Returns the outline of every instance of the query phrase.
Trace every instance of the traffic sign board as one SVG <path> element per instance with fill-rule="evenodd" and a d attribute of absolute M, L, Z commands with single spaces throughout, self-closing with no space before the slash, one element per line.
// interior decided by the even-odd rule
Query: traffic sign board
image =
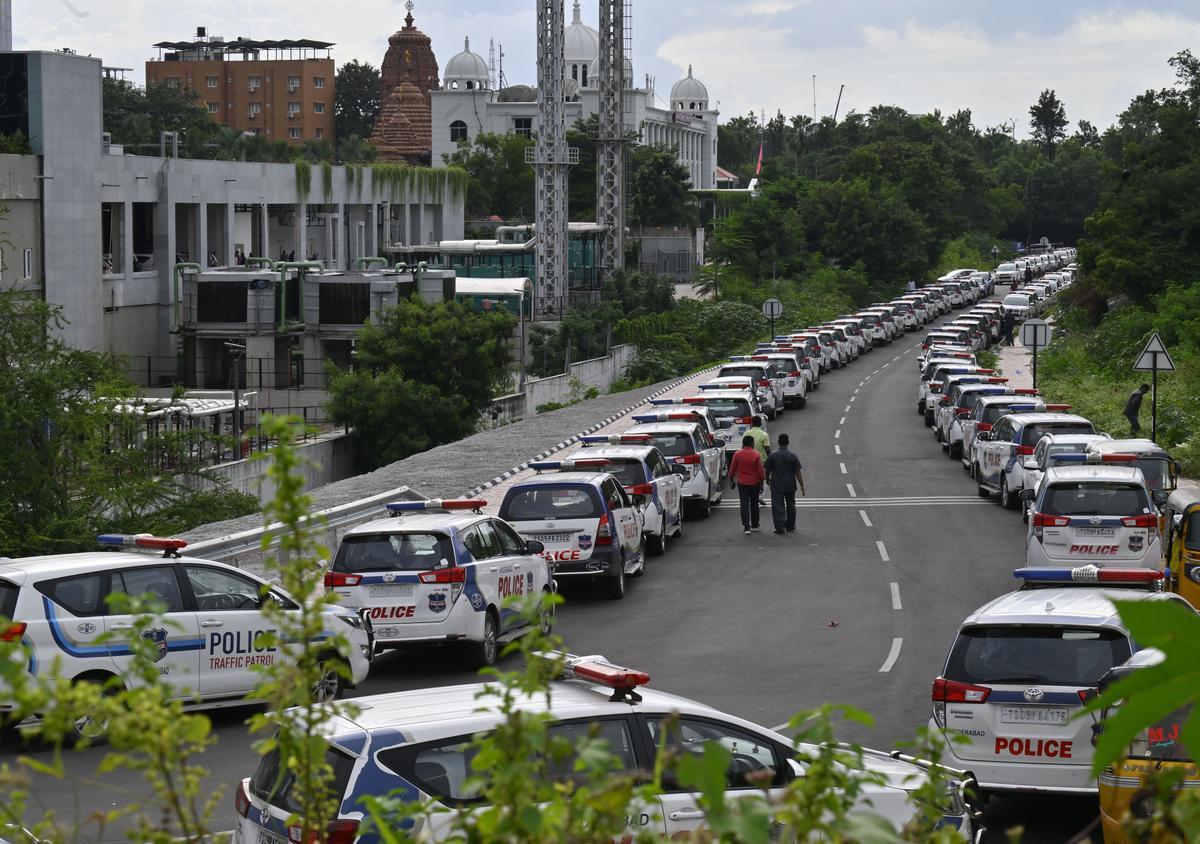
<path fill-rule="evenodd" d="M 772 320 L 779 318 L 782 315 L 783 307 L 779 299 L 775 298 L 771 298 L 764 301 L 762 308 L 763 315 Z"/>
<path fill-rule="evenodd" d="M 1051 333 L 1050 325 L 1045 320 L 1037 319 L 1030 319 L 1023 323 L 1020 330 L 1020 342 L 1025 346 L 1044 348 L 1048 345 Z"/>
<path fill-rule="evenodd" d="M 1151 337 L 1134 366 L 1134 371 L 1174 371 L 1175 367 L 1159 334 L 1155 332 Z"/>

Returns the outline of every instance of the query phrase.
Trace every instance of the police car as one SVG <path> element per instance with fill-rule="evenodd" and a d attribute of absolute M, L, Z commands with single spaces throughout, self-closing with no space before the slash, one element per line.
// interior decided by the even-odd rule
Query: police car
<path fill-rule="evenodd" d="M 686 466 L 671 464 L 654 445 L 651 434 L 626 433 L 618 435 L 590 435 L 579 438 L 584 449 L 574 454 L 572 458 L 597 457 L 607 459 L 610 464 L 605 468 L 631 493 L 642 516 L 644 533 L 650 554 L 657 556 L 665 553 L 671 538 L 682 538 L 683 476 L 688 474 Z"/>
<path fill-rule="evenodd" d="M 969 350 L 976 350 L 970 327 L 964 326 L 958 327 L 938 327 L 927 332 L 922 342 L 922 349 L 926 349 L 935 344 L 951 344 L 965 347 Z"/>
<path fill-rule="evenodd" d="M 1094 794 L 1098 787 L 1092 771 L 1091 719 L 1077 716 L 1106 671 L 1128 659 L 1136 648 L 1112 601 L 1176 601 L 1189 606 L 1181 597 L 1161 591 L 1162 571 L 1150 569 L 1088 567 L 1019 569 L 1013 574 L 1025 584 L 1021 590 L 996 598 L 969 615 L 960 627 L 940 675 L 933 681 L 931 726 L 947 738 L 962 736 L 962 741 L 946 742 L 946 762 L 973 775 L 984 792 L 1057 792 Z"/>
<path fill-rule="evenodd" d="M 969 347 L 960 344 L 950 343 L 936 343 L 918 353 L 917 362 L 918 370 L 924 373 L 930 360 L 943 357 L 956 357 L 961 358 L 972 365 L 978 365 L 975 351 Z"/>
<path fill-rule="evenodd" d="M 887 331 L 881 314 L 873 312 L 865 312 L 861 311 L 852 315 L 854 318 L 862 320 L 864 334 L 873 347 L 885 345 L 890 342 L 890 336 Z"/>
<path fill-rule="evenodd" d="M 964 470 L 969 472 L 973 477 L 975 457 L 974 452 L 976 433 L 990 430 L 999 419 L 1012 413 L 1025 412 L 1053 412 L 1070 410 L 1071 405 L 1059 404 L 1047 404 L 1037 395 L 1018 395 L 1013 391 L 1000 394 L 979 397 L 970 412 L 957 420 L 956 424 L 961 431 L 962 443 L 961 458 Z"/>
<path fill-rule="evenodd" d="M 499 516 L 525 539 L 540 542 L 554 579 L 585 579 L 597 581 L 609 598 L 620 599 L 625 593 L 627 576 L 641 576 L 645 566 L 645 541 L 642 529 L 642 516 L 632 497 L 615 477 L 606 471 L 610 461 L 603 458 L 579 458 L 574 460 L 533 462 L 529 466 L 540 474 L 513 484 L 506 492 L 499 509 Z"/>
<path fill-rule="evenodd" d="M 861 318 L 847 317 L 839 317 L 828 324 L 840 329 L 846 333 L 848 337 L 854 344 L 860 355 L 872 350 L 873 345 L 864 332 Z"/>
<path fill-rule="evenodd" d="M 767 410 L 772 404 L 772 398 L 773 388 L 763 386 L 740 376 L 734 377 L 718 377 L 697 386 L 700 393 L 716 392 L 740 391 L 749 399 L 753 414 L 765 417 L 769 416 Z"/>
<path fill-rule="evenodd" d="M 928 382 L 925 406 L 925 425 L 936 430 L 938 411 L 947 405 L 950 398 L 949 393 L 958 384 L 976 384 L 1001 385 L 1006 383 L 1007 379 L 1001 376 L 989 375 L 981 371 L 971 372 L 942 374 Z"/>
<path fill-rule="evenodd" d="M 900 323 L 906 332 L 915 330 L 920 327 L 923 323 L 918 317 L 916 308 L 911 300 L 902 298 L 887 302 L 888 306 L 895 308 Z"/>
<path fill-rule="evenodd" d="M 945 375 L 957 372 L 970 372 L 977 369 L 973 359 L 974 355 L 965 353 L 960 357 L 954 357 L 948 356 L 931 358 L 926 366 L 922 369 L 917 388 L 917 415 L 924 415 L 926 408 L 926 398 L 928 393 L 930 381 L 935 381 L 940 391 L 942 380 Z M 984 374 L 995 374 L 992 370 Z"/>
<path fill-rule="evenodd" d="M 794 366 L 790 372 L 798 372 L 799 376 L 803 378 L 805 395 L 819 388 L 820 384 L 820 367 L 819 356 L 815 357 L 811 356 L 805 348 L 787 341 L 779 341 L 757 346 L 753 355 L 784 355 L 791 356 L 794 360 Z M 787 361 L 782 361 L 785 366 Z"/>
<path fill-rule="evenodd" d="M 971 413 L 978 398 L 993 395 L 1013 394 L 1028 396 L 1036 396 L 1037 390 L 1022 388 L 1011 388 L 1000 385 L 979 383 L 975 384 L 960 383 L 955 385 L 948 395 L 943 397 L 949 400 L 938 408 L 935 424 L 937 438 L 950 459 L 961 460 L 963 448 L 963 432 L 960 421 Z"/>
<path fill-rule="evenodd" d="M 778 342 L 794 345 L 799 348 L 803 348 L 806 354 L 816 362 L 819 375 L 829 371 L 833 365 L 833 351 L 828 347 L 823 345 L 819 337 L 815 334 L 803 332 L 796 332 L 774 339 Z"/>
<path fill-rule="evenodd" d="M 884 342 L 889 343 L 904 332 L 898 324 L 893 309 L 879 304 L 874 304 L 857 312 L 856 315 L 863 314 L 870 314 L 875 316 L 884 332 L 885 338 Z"/>
<path fill-rule="evenodd" d="M 753 416 L 757 414 L 757 403 L 752 394 L 745 390 L 709 390 L 701 390 L 700 395 L 686 396 L 681 401 L 686 406 L 704 406 L 716 421 L 717 427 L 717 438 L 723 443 L 726 454 L 726 467 L 734 452 L 741 447 L 742 438 L 752 425 Z"/>
<path fill-rule="evenodd" d="M 769 360 L 745 359 L 746 356 L 738 356 L 737 360 L 731 357 L 730 362 L 721 366 L 716 377 L 708 383 L 732 383 L 723 379 L 747 379 L 752 386 L 766 415 L 772 419 L 785 408 L 783 384 L 781 374 Z"/>
<path fill-rule="evenodd" d="M 749 356 L 751 360 L 763 360 L 775 367 L 775 375 L 784 394 L 784 407 L 803 407 L 809 403 L 808 395 L 809 393 L 808 380 L 811 376 L 811 370 L 806 373 L 797 359 L 796 349 L 756 349 L 755 353 Z"/>
<path fill-rule="evenodd" d="M 1033 455 L 1024 459 L 1025 487 L 1021 495 L 1023 521 L 1027 522 L 1031 501 L 1038 495 L 1046 471 L 1052 466 L 1051 457 L 1058 454 L 1081 454 L 1087 452 L 1089 444 L 1096 441 L 1112 442 L 1108 435 L 1102 434 L 1047 434 L 1040 439 L 1034 449 Z M 1030 492 L 1033 496 L 1027 496 L 1026 491 Z"/>
<path fill-rule="evenodd" d="M 976 432 L 973 448 L 974 475 L 980 497 L 990 497 L 993 490 L 999 492 L 1001 505 L 1008 509 L 1016 509 L 1019 505 L 1019 495 L 1024 486 L 1024 459 L 1032 455 L 1038 441 L 1046 433 L 1096 433 L 1093 424 L 1084 417 L 1068 413 L 1046 412 L 1042 413 L 1013 413 L 1000 418 L 990 431 Z"/>
<path fill-rule="evenodd" d="M 1166 502 L 1167 490 L 1150 491 L 1140 470 L 1133 465 L 1138 456 L 1129 453 L 1052 453 L 1039 490 L 1023 490 L 1021 499 L 1031 502 L 1026 547 L 1026 566 L 1049 566 L 1090 562 L 1099 565 L 1160 566 L 1163 557 L 1157 506 Z"/>
<path fill-rule="evenodd" d="M 20 640 L 29 654 L 28 670 L 35 676 L 57 676 L 70 681 L 104 683 L 116 676 L 126 683 L 137 682 L 130 674 L 139 651 L 131 647 L 132 641 L 148 640 L 158 674 L 174 695 L 197 707 L 226 706 L 253 692 L 263 676 L 256 668 L 294 657 L 294 645 L 271 643 L 269 635 L 275 632 L 261 609 L 266 600 L 289 611 L 301 609 L 294 597 L 261 579 L 224 564 L 180 555 L 187 541 L 146 535 L 100 535 L 99 544 L 109 551 L 0 559 L 0 615 L 12 620 L 4 634 L 7 641 Z M 327 651 L 329 662 L 345 665 L 350 675 L 348 682 L 332 667 L 312 693 L 317 700 L 339 697 L 344 687 L 364 681 L 372 658 L 370 624 L 351 611 L 335 607 L 322 608 L 324 631 L 317 646 Z M 109 599 L 118 596 L 148 597 L 161 606 L 163 612 L 147 625 L 139 617 L 116 608 Z M 84 717 L 75 724 L 79 735 L 97 739 L 103 732 L 103 726 Z M 0 713 L 14 708 L 0 692 Z"/>
<path fill-rule="evenodd" d="M 702 703 L 650 688 L 647 673 L 611 664 L 605 657 L 547 653 L 539 656 L 555 662 L 555 677 L 545 691 L 518 693 L 514 704 L 520 711 L 544 717 L 549 741 L 583 752 L 585 743 L 600 738 L 617 774 L 639 778 L 647 771 L 662 770 L 663 791 L 614 810 L 623 814 L 628 825 L 621 840 L 671 840 L 704 838 L 706 821 L 702 795 L 681 785 L 675 759 L 701 756 L 713 744 L 730 754 L 724 796 L 728 802 L 760 801 L 765 809 L 781 798 L 791 782 L 803 776 L 823 748 L 813 744 L 797 744 L 784 735 Z M 480 683 L 379 694 L 356 699 L 358 711 L 333 716 L 324 733 L 339 808 L 328 839 L 335 844 L 374 844 L 384 839 L 367 820 L 366 797 L 394 796 L 407 803 L 433 803 L 432 811 L 415 811 L 404 840 L 427 841 L 461 840 L 461 814 L 486 808 L 473 765 L 480 748 L 474 739 L 500 728 L 505 718 L 497 690 Z M 294 812 L 293 777 L 281 776 L 280 752 L 273 750 L 262 757 L 256 771 L 236 786 L 234 844 L 278 844 L 298 840 L 299 827 L 287 825 Z M 861 756 L 865 772 L 849 810 L 851 815 L 872 813 L 897 832 L 920 812 L 918 790 L 929 782 L 930 763 L 866 749 Z M 947 778 L 942 824 L 959 829 L 970 841 L 979 833 L 978 816 L 965 805 L 961 773 L 942 768 Z M 544 775 L 567 791 L 580 784 L 576 753 L 543 761 Z M 771 831 L 790 839 L 779 820 Z"/>
<path fill-rule="evenodd" d="M 525 540 L 504 520 L 483 515 L 484 499 L 439 500 L 392 502 L 385 507 L 391 516 L 354 527 L 341 538 L 325 580 L 325 587 L 337 596 L 339 604 L 367 616 L 374 625 L 376 649 L 390 649 L 418 643 L 446 643 L 461 646 L 474 664 L 493 665 L 501 645 L 530 631 L 526 616 L 509 601 L 554 590 L 542 543 Z M 540 620 L 548 628 L 549 618 Z"/>
<path fill-rule="evenodd" d="M 650 441 L 669 461 L 684 468 L 682 492 L 684 503 L 705 519 L 711 514 L 711 507 L 719 503 L 722 497 L 721 473 L 724 462 L 724 448 L 706 434 L 701 425 L 694 421 L 682 419 L 659 419 L 663 414 L 646 414 L 632 416 L 635 424 L 625 431 L 627 435 L 647 434 L 651 437 Z"/>
<path fill-rule="evenodd" d="M 833 343 L 843 365 L 851 362 L 858 357 L 860 349 L 849 333 L 839 327 L 825 324 L 814 329 L 823 339 L 827 338 Z"/>

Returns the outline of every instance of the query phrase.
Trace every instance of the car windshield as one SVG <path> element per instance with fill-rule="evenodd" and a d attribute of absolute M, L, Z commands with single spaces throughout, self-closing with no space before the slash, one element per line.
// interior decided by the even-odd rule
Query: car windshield
<path fill-rule="evenodd" d="M 1181 740 L 1181 733 L 1192 711 L 1192 706 L 1188 705 L 1154 721 L 1146 730 L 1139 733 L 1129 747 L 1129 756 L 1135 758 L 1146 758 L 1167 761 L 1192 761 L 1192 756 Z"/>
<path fill-rule="evenodd" d="M 671 457 L 683 456 L 695 453 L 694 443 L 691 436 L 685 433 L 649 433 L 651 439 L 648 444 L 657 447 L 664 456 Z M 635 433 L 648 433 L 643 431 Z"/>
<path fill-rule="evenodd" d="M 1131 651 L 1127 638 L 1118 631 L 1106 629 L 1042 626 L 976 626 L 962 630 L 953 647 L 944 673 L 948 679 L 973 684 L 1041 684 L 1084 688 L 1097 687 L 1100 678 L 1109 670 L 1129 658 Z"/>
<path fill-rule="evenodd" d="M 449 537 L 442 534 L 421 532 L 395 532 L 387 533 L 354 535 L 345 537 L 339 546 L 332 567 L 333 571 L 352 573 L 378 571 L 424 571 L 451 564 L 456 559 Z"/>
<path fill-rule="evenodd" d="M 1149 512 L 1149 502 L 1144 487 L 1137 483 L 1085 481 L 1081 482 L 1056 482 L 1047 487 L 1039 507 L 1042 512 L 1052 515 L 1067 516 L 1129 516 Z"/>
<path fill-rule="evenodd" d="M 1009 294 L 1003 301 L 1004 306 L 1016 307 L 1026 307 L 1029 303 L 1029 297 L 1022 294 Z"/>
<path fill-rule="evenodd" d="M 264 755 L 250 780 L 249 789 L 252 794 L 274 806 L 291 813 L 301 812 L 306 808 L 295 792 L 295 774 L 280 763 L 281 751 L 276 747 Z M 354 766 L 354 758 L 329 745 L 325 753 L 325 761 L 333 778 L 322 781 L 322 787 L 339 802 L 347 789 Z"/>
<path fill-rule="evenodd" d="M 714 398 L 706 400 L 705 404 L 717 419 L 726 419 L 740 417 L 749 417 L 752 413 L 748 401 L 744 399 L 724 398 Z"/>
<path fill-rule="evenodd" d="M 1095 434 L 1094 428 L 1090 422 L 1056 422 L 1054 423 L 1036 423 L 1025 426 L 1022 433 L 1021 445 L 1035 446 L 1044 434 L 1064 433 Z"/>
<path fill-rule="evenodd" d="M 1186 549 L 1195 551 L 1200 549 L 1200 510 L 1195 510 L 1184 515 L 1185 545 Z"/>
<path fill-rule="evenodd" d="M 1133 465 L 1142 471 L 1149 489 L 1169 489 L 1169 475 L 1168 462 L 1165 458 L 1155 457 L 1143 457 L 1134 461 Z"/>
<path fill-rule="evenodd" d="M 581 485 L 521 488 L 511 490 L 502 503 L 499 513 L 501 518 L 510 521 L 521 521 L 567 519 L 598 517 L 601 512 L 600 500 L 595 490 L 590 486 Z"/>

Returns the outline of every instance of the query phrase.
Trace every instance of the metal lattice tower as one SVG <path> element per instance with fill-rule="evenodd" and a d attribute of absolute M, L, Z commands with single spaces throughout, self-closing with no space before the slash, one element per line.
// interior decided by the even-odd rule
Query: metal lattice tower
<path fill-rule="evenodd" d="M 629 0 L 599 0 L 599 105 L 597 147 L 597 222 L 608 227 L 600 243 L 598 259 L 603 278 L 624 267 L 624 234 L 627 149 L 627 128 L 625 124 L 625 74 L 629 32 L 627 28 L 629 13 Z"/>
<path fill-rule="evenodd" d="M 563 313 L 566 306 L 568 291 L 568 215 L 567 170 L 572 156 L 566 142 L 564 107 L 564 15 L 563 0 L 537 0 L 537 63 L 539 127 L 535 147 L 526 150 L 526 158 L 535 168 L 536 278 L 533 304 L 535 316 Z M 579 151 L 574 150 L 576 163 Z"/>

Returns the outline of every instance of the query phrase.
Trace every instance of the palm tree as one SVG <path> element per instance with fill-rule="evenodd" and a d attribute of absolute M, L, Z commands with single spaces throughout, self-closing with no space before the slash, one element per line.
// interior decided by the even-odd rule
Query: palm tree
<path fill-rule="evenodd" d="M 337 158 L 339 163 L 369 163 L 375 161 L 379 155 L 377 149 L 355 133 L 338 140 L 337 149 Z"/>

